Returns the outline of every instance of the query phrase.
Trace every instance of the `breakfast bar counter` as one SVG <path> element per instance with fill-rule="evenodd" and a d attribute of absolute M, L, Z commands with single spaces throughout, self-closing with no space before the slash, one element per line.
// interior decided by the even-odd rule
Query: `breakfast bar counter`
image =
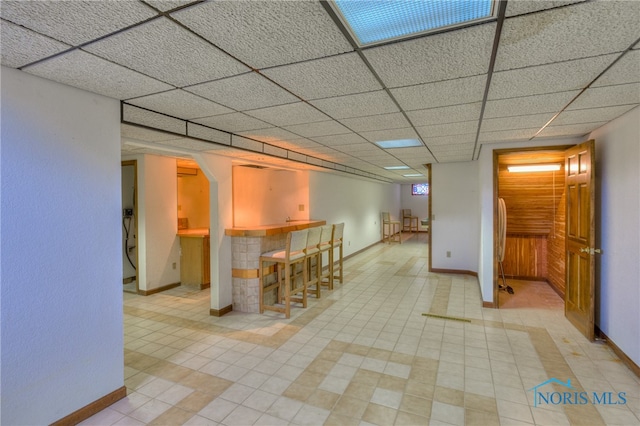
<path fill-rule="evenodd" d="M 234 311 L 258 313 L 259 309 L 259 258 L 262 253 L 279 249 L 284 249 L 288 232 L 326 225 L 326 221 L 320 220 L 296 220 L 278 224 L 247 227 L 237 227 L 226 229 L 224 234 L 231 237 L 232 255 L 232 302 Z"/>

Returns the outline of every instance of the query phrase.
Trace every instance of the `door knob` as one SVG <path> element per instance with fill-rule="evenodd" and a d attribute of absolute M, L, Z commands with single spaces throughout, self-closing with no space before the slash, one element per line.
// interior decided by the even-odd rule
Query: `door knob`
<path fill-rule="evenodd" d="M 597 253 L 600 254 L 602 253 L 602 250 L 589 247 L 585 247 L 580 249 L 580 252 L 585 253 L 587 253 L 593 255 Z"/>

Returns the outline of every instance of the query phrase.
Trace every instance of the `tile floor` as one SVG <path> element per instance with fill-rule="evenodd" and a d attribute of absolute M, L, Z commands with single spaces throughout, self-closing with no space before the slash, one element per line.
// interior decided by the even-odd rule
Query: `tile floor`
<path fill-rule="evenodd" d="M 606 345 L 588 342 L 564 319 L 562 309 L 552 308 L 483 309 L 476 277 L 427 273 L 427 245 L 424 235 L 413 235 L 400 245 L 379 244 L 345 261 L 345 282 L 318 300 L 311 298 L 307 309 L 295 308 L 289 321 L 277 313 L 255 314 L 231 313 L 221 318 L 209 317 L 209 292 L 182 287 L 146 297 L 124 293 L 125 357 L 124 373 L 128 396 L 82 423 L 88 425 L 277 425 L 282 424 L 305 425 L 489 425 L 640 424 L 640 379 L 628 370 Z M 543 403 L 535 404 L 532 388 L 553 377 L 570 383 L 576 392 L 626 392 L 626 404 L 613 405 L 593 404 L 576 405 Z M 548 383 L 546 392 L 562 392 L 566 389 Z"/>

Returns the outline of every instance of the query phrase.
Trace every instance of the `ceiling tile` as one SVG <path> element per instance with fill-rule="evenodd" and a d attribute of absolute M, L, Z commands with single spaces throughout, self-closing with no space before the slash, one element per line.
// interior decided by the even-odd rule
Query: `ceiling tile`
<path fill-rule="evenodd" d="M 285 126 L 306 123 L 325 121 L 329 118 L 324 114 L 307 104 L 302 102 L 289 104 L 265 108 L 247 111 L 247 114 L 274 125 L 275 126 Z"/>
<path fill-rule="evenodd" d="M 136 72 L 112 63 L 85 52 L 76 50 L 24 68 L 24 71 L 44 78 L 121 100 L 168 90 L 171 86 Z"/>
<path fill-rule="evenodd" d="M 640 83 L 631 83 L 612 86 L 596 87 L 589 88 L 576 99 L 572 104 L 567 107 L 568 110 L 623 105 L 636 104 L 640 103 Z"/>
<path fill-rule="evenodd" d="M 567 110 L 562 112 L 551 124 L 552 126 L 589 123 L 605 121 L 610 121 L 622 115 L 631 109 L 635 107 L 635 105 L 625 105 L 621 106 L 614 106 L 601 108 L 597 108 L 574 110 Z"/>
<path fill-rule="evenodd" d="M 410 127 L 410 124 L 402 113 L 391 113 L 389 114 L 383 114 L 359 117 L 340 119 L 340 122 L 355 132 L 380 130 L 400 128 Z"/>
<path fill-rule="evenodd" d="M 1 55 L 1 64 L 8 67 L 17 68 L 41 59 L 63 51 L 72 47 L 24 28 L 2 20 L 0 23 L 1 33 L 0 38 L 2 42 Z"/>
<path fill-rule="evenodd" d="M 360 133 L 363 137 L 372 142 L 389 140 L 410 139 L 419 139 L 418 135 L 413 128 L 407 128 L 403 129 L 383 130 L 378 131 L 364 132 Z M 395 151 L 392 148 L 391 151 Z"/>
<path fill-rule="evenodd" d="M 431 149 L 436 156 L 441 155 L 445 155 L 455 153 L 468 153 L 471 155 L 475 146 L 475 143 L 463 143 L 459 144 L 441 145 Z"/>
<path fill-rule="evenodd" d="M 485 132 L 504 130 L 524 129 L 537 127 L 541 128 L 556 114 L 552 112 L 553 113 L 547 113 L 533 114 L 521 116 L 495 118 L 483 119 L 481 130 Z"/>
<path fill-rule="evenodd" d="M 157 14 L 152 9 L 140 2 L 100 1 L 19 1 L 2 0 L 2 18 L 58 40 L 73 45 L 82 44 L 151 18 Z"/>
<path fill-rule="evenodd" d="M 264 74 L 302 98 L 308 100 L 379 90 L 381 86 L 364 63 L 356 53 L 349 53 L 341 55 L 272 68 L 262 72 Z"/>
<path fill-rule="evenodd" d="M 354 133 L 346 133 L 348 134 L 343 134 L 328 136 L 324 136 L 314 137 L 313 140 L 323 145 L 326 145 L 334 147 L 338 147 L 346 145 L 359 145 L 366 146 L 370 150 L 375 150 L 378 148 L 373 145 L 365 139 L 359 135 Z"/>
<path fill-rule="evenodd" d="M 198 119 L 194 119 L 193 121 L 199 123 L 218 129 L 234 133 L 251 130 L 268 128 L 272 126 L 262 121 L 239 112 L 228 114 L 220 115 Z"/>
<path fill-rule="evenodd" d="M 391 92 L 402 108 L 408 111 L 416 110 L 461 104 L 474 103 L 482 100 L 486 84 L 487 76 L 478 76 L 458 79 L 401 88 L 391 89 Z"/>
<path fill-rule="evenodd" d="M 455 135 L 468 134 L 478 130 L 478 121 L 464 121 L 466 122 L 453 123 L 437 124 L 429 126 L 421 126 L 416 128 L 422 139 L 426 141 L 432 137 L 448 136 Z"/>
<path fill-rule="evenodd" d="M 617 55 L 606 55 L 600 57 L 570 61 L 515 70 L 497 72 L 493 74 L 488 100 L 518 97 L 537 94 L 542 94 L 581 89 L 585 87 L 613 61 Z"/>
<path fill-rule="evenodd" d="M 487 73 L 489 64 L 496 25 L 493 22 L 466 28 L 432 35 L 402 42 L 395 43 L 363 50 L 364 54 L 387 87 L 397 87 L 472 76 Z"/>
<path fill-rule="evenodd" d="M 285 129 L 304 137 L 311 138 L 322 136 L 335 135 L 349 133 L 351 131 L 341 124 L 332 120 L 328 121 L 301 124 L 289 126 L 285 126 Z"/>
<path fill-rule="evenodd" d="M 397 112 L 398 108 L 385 91 L 372 92 L 322 99 L 309 102 L 330 116 L 335 119 L 348 118 L 372 115 L 378 113 L 390 113 Z"/>
<path fill-rule="evenodd" d="M 128 122 L 141 125 L 182 135 L 186 135 L 186 122 L 182 120 L 151 111 L 146 110 L 130 105 L 124 104 L 122 110 L 122 120 Z"/>
<path fill-rule="evenodd" d="M 300 139 L 300 135 L 295 134 L 283 129 L 275 127 L 270 128 L 240 132 L 239 133 L 240 135 L 265 142 L 270 143 L 278 142 L 295 140 Z"/>
<path fill-rule="evenodd" d="M 213 142 L 220 143 L 226 145 L 230 145 L 231 141 L 231 134 L 207 127 L 190 122 L 187 125 L 187 133 L 189 136 L 207 140 Z"/>
<path fill-rule="evenodd" d="M 184 6 L 192 3 L 195 4 L 199 3 L 199 0 L 143 0 L 147 3 L 161 11 L 167 11 L 172 10 L 178 7 Z"/>
<path fill-rule="evenodd" d="M 536 126 L 535 128 L 525 129 L 507 130 L 487 132 L 481 132 L 479 136 L 479 142 L 500 142 L 507 141 L 528 140 L 532 138 L 540 128 Z"/>
<path fill-rule="evenodd" d="M 607 123 L 605 121 L 599 122 L 567 125 L 553 126 L 549 126 L 542 131 L 536 138 L 563 137 L 567 137 L 582 136 L 587 134 L 601 126 Z"/>
<path fill-rule="evenodd" d="M 573 91 L 569 91 L 546 94 L 495 100 L 488 100 L 485 106 L 484 119 L 493 118 L 534 114 L 546 112 L 556 112 L 560 110 L 570 102 L 574 97 L 580 93 L 579 89 Z"/>
<path fill-rule="evenodd" d="M 594 87 L 629 83 L 640 82 L 640 50 L 629 51 L 591 86 Z"/>
<path fill-rule="evenodd" d="M 222 79 L 215 81 L 192 86 L 185 88 L 185 90 L 198 94 L 206 98 L 239 111 L 254 109 L 289 103 L 298 102 L 298 98 L 279 87 L 277 85 L 255 73 L 252 72 L 241 75 Z"/>
<path fill-rule="evenodd" d="M 414 126 L 424 126 L 447 123 L 453 123 L 465 121 L 478 120 L 480 115 L 481 107 L 481 102 L 475 102 L 475 103 L 456 105 L 444 107 L 418 110 L 407 112 L 407 115 Z"/>
<path fill-rule="evenodd" d="M 586 0 L 547 0 L 543 1 L 521 0 L 510 0 L 507 4 L 506 15 L 507 17 L 523 14 L 564 6 L 569 4 L 581 2 Z"/>
<path fill-rule="evenodd" d="M 596 1 L 581 3 L 565 7 L 508 19 L 504 23 L 496 61 L 496 71 L 596 56 L 626 50 L 638 37 L 638 24 L 640 17 L 640 3 L 635 1 Z"/>
<path fill-rule="evenodd" d="M 467 162 L 471 160 L 472 158 L 472 154 L 453 154 L 449 155 L 444 155 L 438 156 L 438 162 L 440 163 L 461 162 Z"/>
<path fill-rule="evenodd" d="M 217 146 L 208 142 L 200 141 L 188 138 L 182 138 L 180 139 L 170 140 L 166 141 L 162 141 L 156 142 L 159 144 L 173 147 L 181 149 L 185 149 L 197 151 L 205 151 L 214 150 Z"/>
<path fill-rule="evenodd" d="M 362 143 L 346 144 L 345 145 L 337 144 L 333 145 L 335 149 L 339 150 L 339 151 L 351 154 L 355 154 L 361 152 L 366 152 L 371 150 L 375 148 L 370 142 L 367 141 Z"/>
<path fill-rule="evenodd" d="M 241 149 L 249 150 L 258 152 L 262 152 L 263 147 L 263 143 L 258 141 L 243 137 L 242 136 L 232 135 L 232 146 Z"/>
<path fill-rule="evenodd" d="M 133 28 L 127 31 L 88 45 L 84 49 L 115 62 L 179 87 L 190 85 L 246 72 L 248 68 L 188 31 L 167 19 L 161 18 Z"/>
<path fill-rule="evenodd" d="M 426 140 L 426 143 L 429 148 L 445 145 L 459 144 L 466 143 L 474 143 L 476 138 L 476 130 L 472 133 L 455 135 L 438 137 L 433 137 Z"/>
<path fill-rule="evenodd" d="M 132 139 L 141 141 L 156 142 L 158 141 L 175 139 L 177 136 L 170 134 L 145 128 L 127 124 L 121 124 L 121 138 L 126 139 Z"/>
<path fill-rule="evenodd" d="M 253 67 L 257 69 L 301 61 L 352 51 L 353 49 L 319 2 L 299 1 L 275 1 L 221 1 L 204 3 L 173 14 L 173 16 L 219 47 Z"/>
<path fill-rule="evenodd" d="M 184 119 L 189 119 L 198 118 L 229 113 L 233 111 L 228 108 L 182 90 L 177 89 L 169 91 L 138 98 L 126 101 L 131 104 Z"/>

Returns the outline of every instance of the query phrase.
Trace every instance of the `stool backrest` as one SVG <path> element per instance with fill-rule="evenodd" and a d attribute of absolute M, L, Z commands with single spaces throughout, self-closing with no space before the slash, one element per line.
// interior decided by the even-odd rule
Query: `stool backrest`
<path fill-rule="evenodd" d="M 333 230 L 333 226 L 331 225 L 325 225 L 321 227 L 321 235 L 320 244 L 323 245 L 329 245 L 332 239 Z"/>
<path fill-rule="evenodd" d="M 403 209 L 403 217 L 411 217 L 411 209 Z"/>
<path fill-rule="evenodd" d="M 382 218 L 384 223 L 386 223 L 390 222 L 390 216 L 389 212 L 382 212 Z"/>
<path fill-rule="evenodd" d="M 314 248 L 318 248 L 318 246 L 320 242 L 321 237 L 322 229 L 321 227 L 313 227 L 308 229 L 308 233 L 306 247 L 308 249 Z"/>
<path fill-rule="evenodd" d="M 297 252 L 301 252 L 307 247 L 307 243 L 308 229 L 296 231 L 292 231 L 288 234 L 287 243 L 287 247 L 290 254 Z"/>
<path fill-rule="evenodd" d="M 343 238 L 344 223 L 333 224 L 333 241 L 337 242 L 341 242 Z"/>

